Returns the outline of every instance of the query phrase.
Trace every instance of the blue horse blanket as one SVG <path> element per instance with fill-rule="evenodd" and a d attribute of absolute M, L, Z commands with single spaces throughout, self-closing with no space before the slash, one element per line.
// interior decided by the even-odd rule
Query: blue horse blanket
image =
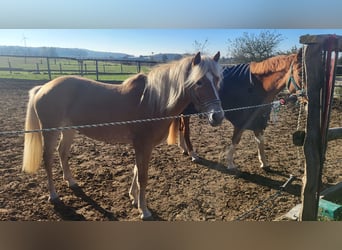
<path fill-rule="evenodd" d="M 250 64 L 239 64 L 231 67 L 225 67 L 223 73 L 223 79 L 220 84 L 218 93 L 222 103 L 222 109 L 227 110 L 238 108 L 247 107 L 247 108 L 235 111 L 226 111 L 225 116 L 234 126 L 241 129 L 258 130 L 264 130 L 270 117 L 271 105 L 257 108 L 252 106 L 264 104 L 267 93 L 263 88 L 260 81 L 250 73 Z"/>

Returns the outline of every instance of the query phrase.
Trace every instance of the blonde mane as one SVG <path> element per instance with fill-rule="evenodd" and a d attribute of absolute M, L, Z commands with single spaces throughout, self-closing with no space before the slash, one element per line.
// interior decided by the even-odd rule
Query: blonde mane
<path fill-rule="evenodd" d="M 290 64 L 296 59 L 297 54 L 293 54 L 289 55 L 281 55 L 269 58 L 263 61 L 259 62 L 251 62 L 250 65 L 250 69 L 252 74 L 267 74 L 271 72 L 276 72 L 281 71 L 285 69 L 288 69 Z"/>
<path fill-rule="evenodd" d="M 198 65 L 192 67 L 192 56 L 186 57 L 178 61 L 174 61 L 169 63 L 156 66 L 147 74 L 147 82 L 145 86 L 144 94 L 141 98 L 141 101 L 146 98 L 154 111 L 164 112 L 172 108 L 180 97 L 184 94 L 184 91 L 192 86 L 204 76 L 207 72 L 211 72 L 215 76 L 221 79 L 221 67 L 211 58 L 202 56 L 201 61 Z"/>

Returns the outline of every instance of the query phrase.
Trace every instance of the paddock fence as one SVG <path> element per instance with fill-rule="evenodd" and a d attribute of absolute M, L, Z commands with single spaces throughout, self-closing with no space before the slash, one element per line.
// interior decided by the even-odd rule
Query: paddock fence
<path fill-rule="evenodd" d="M 48 57 L 26 56 L 14 56 L 0 55 L 0 78 L 25 79 L 29 79 L 50 80 L 62 75 L 78 75 L 97 80 L 108 81 L 116 81 L 120 82 L 128 77 L 128 76 L 142 72 L 148 72 L 150 68 L 159 62 L 155 61 L 141 60 L 134 60 L 124 59 L 120 60 L 112 59 L 88 59 L 90 58 L 85 59 L 64 57 Z"/>

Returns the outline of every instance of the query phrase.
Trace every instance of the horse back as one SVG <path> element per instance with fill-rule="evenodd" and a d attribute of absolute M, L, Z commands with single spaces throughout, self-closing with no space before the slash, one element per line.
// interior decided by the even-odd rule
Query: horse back
<path fill-rule="evenodd" d="M 43 85 L 36 95 L 36 108 L 39 113 L 48 120 L 56 120 L 52 122 L 57 124 L 57 120 L 62 120 L 67 121 L 72 124 L 81 124 L 95 122 L 107 122 L 115 120 L 130 119 L 129 114 L 135 113 L 139 106 L 142 93 L 145 86 L 144 75 L 138 75 L 121 84 L 107 84 L 84 78 L 74 76 L 62 77 L 57 78 Z"/>
<path fill-rule="evenodd" d="M 262 104 L 266 101 L 267 94 L 263 88 L 261 82 L 255 77 L 251 75 L 248 64 L 242 64 L 227 68 L 223 71 L 223 78 L 218 91 L 222 104 L 222 108 L 226 111 L 225 116 L 234 126 L 243 129 L 248 129 L 252 130 L 259 129 L 265 129 L 268 121 L 271 109 L 270 107 L 252 108 L 253 107 Z M 239 108 L 248 107 L 245 109 L 241 109 Z M 239 109 L 239 110 L 234 111 L 234 109 Z"/>

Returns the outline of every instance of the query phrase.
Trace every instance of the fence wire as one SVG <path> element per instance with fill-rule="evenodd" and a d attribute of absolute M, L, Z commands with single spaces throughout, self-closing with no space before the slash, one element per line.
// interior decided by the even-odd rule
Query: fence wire
<path fill-rule="evenodd" d="M 17 135 L 21 134 L 30 133 L 58 131 L 74 129 L 95 128 L 100 127 L 111 126 L 115 126 L 141 123 L 157 121 L 177 119 L 177 118 L 186 117 L 206 115 L 216 112 L 211 111 L 209 112 L 201 112 L 193 114 L 184 115 L 184 114 L 173 116 L 159 117 L 153 118 L 149 118 L 137 120 L 119 121 L 110 122 L 104 123 L 93 124 L 79 125 L 64 126 L 60 127 L 49 128 L 30 130 L 3 131 L 0 131 L 0 136 Z M 269 103 L 251 106 L 235 108 L 231 109 L 223 110 L 225 112 L 230 112 L 242 110 L 255 108 L 259 108 L 269 106 L 275 107 L 280 105 L 281 101 L 274 101 Z M 220 111 L 215 111 L 218 112 Z"/>

